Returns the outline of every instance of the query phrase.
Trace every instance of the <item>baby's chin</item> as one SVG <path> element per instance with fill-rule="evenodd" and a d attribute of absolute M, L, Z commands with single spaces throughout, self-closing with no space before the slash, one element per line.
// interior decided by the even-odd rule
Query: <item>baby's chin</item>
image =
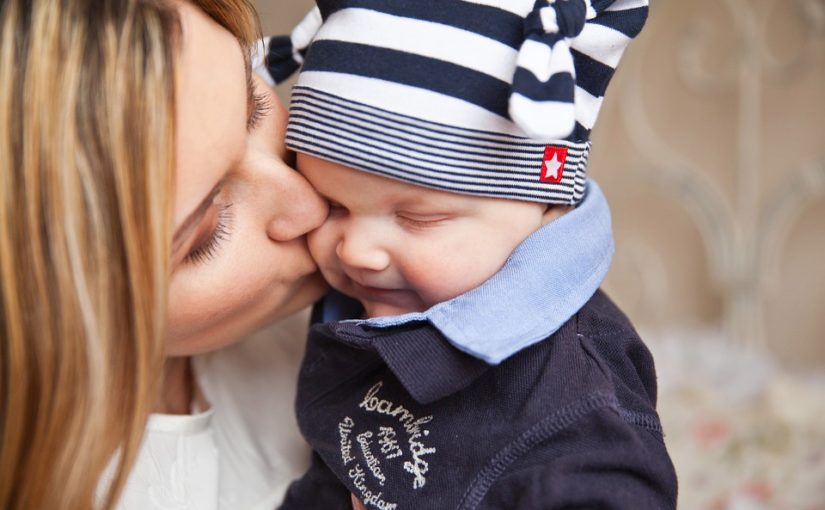
<path fill-rule="evenodd" d="M 364 319 L 370 319 L 374 317 L 387 317 L 395 315 L 403 315 L 409 313 L 417 312 L 419 310 L 414 310 L 410 308 L 405 308 L 383 304 L 364 306 Z"/>
<path fill-rule="evenodd" d="M 369 318 L 391 316 L 395 316 L 424 311 L 424 309 L 411 307 L 400 306 L 384 303 L 369 303 L 361 302 L 365 310 L 364 314 L 365 318 Z"/>

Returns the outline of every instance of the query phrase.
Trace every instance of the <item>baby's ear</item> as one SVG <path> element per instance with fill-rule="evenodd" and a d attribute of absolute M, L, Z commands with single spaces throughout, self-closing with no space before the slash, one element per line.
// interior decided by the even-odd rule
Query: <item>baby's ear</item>
<path fill-rule="evenodd" d="M 542 221 L 542 225 L 546 225 L 558 218 L 562 216 L 572 210 L 575 207 L 571 205 L 548 204 L 546 209 L 543 215 Z"/>

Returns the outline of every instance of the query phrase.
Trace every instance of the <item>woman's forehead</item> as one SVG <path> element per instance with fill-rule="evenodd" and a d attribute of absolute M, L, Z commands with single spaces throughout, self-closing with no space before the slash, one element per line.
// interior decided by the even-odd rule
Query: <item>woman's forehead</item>
<path fill-rule="evenodd" d="M 221 179 L 242 157 L 246 144 L 247 88 L 245 62 L 240 45 L 234 36 L 196 7 L 182 2 L 179 8 L 182 35 L 179 60 L 176 69 L 176 194 L 174 221 L 176 226 L 202 200 Z"/>

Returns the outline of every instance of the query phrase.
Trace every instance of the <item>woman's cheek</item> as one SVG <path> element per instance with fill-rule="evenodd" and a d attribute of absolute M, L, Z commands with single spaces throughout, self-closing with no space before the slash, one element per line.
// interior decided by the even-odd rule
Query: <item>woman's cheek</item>
<path fill-rule="evenodd" d="M 170 287 L 169 301 L 168 329 L 170 341 L 178 343 L 177 351 L 199 351 L 232 342 L 236 338 L 226 338 L 231 323 L 242 324 L 269 313 L 283 304 L 268 295 L 276 292 L 281 284 L 276 277 L 276 266 L 279 262 L 285 266 L 289 265 L 287 260 L 279 260 L 278 254 L 269 253 L 272 260 L 265 260 L 266 246 L 251 246 L 246 237 L 243 223 L 239 222 L 228 238 L 221 242 L 212 258 L 186 266 L 174 274 Z M 296 269 L 288 266 L 285 271 L 291 271 Z"/>
<path fill-rule="evenodd" d="M 184 274 L 178 275 L 173 281 L 170 289 L 169 310 L 169 318 L 170 330 L 179 329 L 189 329 L 199 324 L 204 325 L 221 320 L 222 315 L 232 315 L 241 305 L 242 297 L 248 289 L 246 283 L 242 280 L 235 280 L 235 285 L 230 285 L 228 279 L 220 272 L 221 268 L 209 267 L 209 260 L 206 263 L 192 268 Z"/>

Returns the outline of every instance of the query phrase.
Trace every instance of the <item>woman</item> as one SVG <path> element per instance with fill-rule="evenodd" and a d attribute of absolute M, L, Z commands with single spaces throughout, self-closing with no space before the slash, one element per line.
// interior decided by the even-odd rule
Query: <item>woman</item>
<path fill-rule="evenodd" d="M 224 347 L 244 335 L 309 304 L 325 289 L 306 250 L 303 235 L 322 221 L 326 207 L 303 180 L 283 163 L 280 144 L 283 109 L 249 77 L 248 49 L 256 35 L 253 12 L 245 0 L 202 0 L 187 2 L 155 0 L 6 0 L 0 4 L 0 379 L 0 509 L 113 508 L 125 490 L 125 499 L 144 487 L 129 474 L 136 459 L 138 472 L 145 463 L 141 441 L 150 412 L 185 415 L 211 405 L 199 390 L 188 361 L 190 355 Z M 172 494 L 167 501 L 190 504 L 189 494 Z"/>

